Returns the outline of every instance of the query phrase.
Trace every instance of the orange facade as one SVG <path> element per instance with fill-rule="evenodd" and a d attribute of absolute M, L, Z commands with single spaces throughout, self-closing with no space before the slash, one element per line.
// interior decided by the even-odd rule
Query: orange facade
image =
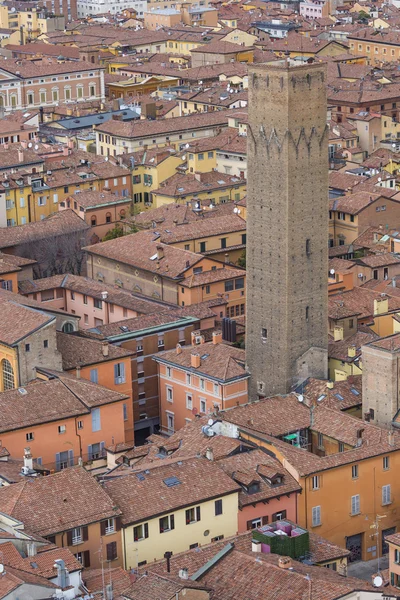
<path fill-rule="evenodd" d="M 240 277 L 235 277 L 229 280 L 213 281 L 209 283 L 202 284 L 191 287 L 184 285 L 180 285 L 178 289 L 178 302 L 179 306 L 187 306 L 200 303 L 209 300 L 217 298 L 222 298 L 226 299 L 228 303 L 226 308 L 227 316 L 232 318 L 245 315 L 245 288 L 246 274 L 244 270 Z M 227 264 L 226 269 L 230 268 Z"/>
<path fill-rule="evenodd" d="M 77 463 L 78 457 L 82 457 L 84 463 L 97 458 L 100 451 L 107 446 L 116 443 L 123 442 L 125 438 L 125 432 L 123 400 L 98 407 L 100 428 L 93 426 L 92 414 L 84 414 L 73 417 L 61 417 L 51 422 L 36 424 L 0 433 L 1 446 L 7 448 L 13 458 L 24 457 L 24 449 L 29 445 L 34 460 L 40 459 L 41 464 L 51 470 L 57 471 Z"/>

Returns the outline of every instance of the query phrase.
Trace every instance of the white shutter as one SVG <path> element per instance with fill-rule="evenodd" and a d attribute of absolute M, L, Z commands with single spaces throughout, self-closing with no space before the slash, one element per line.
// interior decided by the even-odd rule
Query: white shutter
<path fill-rule="evenodd" d="M 390 485 L 386 485 L 382 487 L 382 504 L 385 505 L 390 503 L 391 499 L 391 487 Z"/>
<path fill-rule="evenodd" d="M 312 508 L 312 527 L 317 526 L 321 524 L 321 507 L 319 506 L 317 506 Z"/>
<path fill-rule="evenodd" d="M 351 497 L 351 514 L 354 515 L 359 514 L 360 510 L 360 497 L 359 495 L 355 495 Z"/>

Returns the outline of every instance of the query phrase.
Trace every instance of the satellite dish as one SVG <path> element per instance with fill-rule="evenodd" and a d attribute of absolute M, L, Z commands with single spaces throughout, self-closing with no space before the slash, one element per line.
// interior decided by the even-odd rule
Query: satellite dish
<path fill-rule="evenodd" d="M 29 142 L 28 144 L 28 148 L 32 148 L 33 145 L 32 142 Z"/>
<path fill-rule="evenodd" d="M 304 400 L 303 394 L 302 396 L 301 393 L 298 397 L 298 401 L 302 403 Z"/>
<path fill-rule="evenodd" d="M 334 269 L 330 269 L 329 273 L 332 275 L 336 274 L 335 273 L 335 270 Z"/>
<path fill-rule="evenodd" d="M 378 182 L 381 182 L 382 180 L 382 178 L 380 177 L 378 177 Z"/>
<path fill-rule="evenodd" d="M 36 144 L 34 148 L 36 150 L 40 149 L 38 148 L 40 147 Z"/>
<path fill-rule="evenodd" d="M 383 578 L 379 575 L 377 575 L 373 580 L 373 585 L 376 587 L 381 587 L 383 583 Z"/>
<path fill-rule="evenodd" d="M 1 575 L 4 571 L 4 565 L 2 564 L 0 564 L 0 573 Z"/>
<path fill-rule="evenodd" d="M 209 419 L 208 421 L 208 425 L 210 426 L 213 425 L 213 419 Z"/>

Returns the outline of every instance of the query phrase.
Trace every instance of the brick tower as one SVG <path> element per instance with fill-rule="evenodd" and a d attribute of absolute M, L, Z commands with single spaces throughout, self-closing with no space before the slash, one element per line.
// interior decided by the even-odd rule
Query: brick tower
<path fill-rule="evenodd" d="M 278 62 L 250 65 L 249 70 L 248 180 L 247 209 L 247 271 L 246 360 L 251 375 L 250 398 L 288 393 L 292 387 L 309 377 L 327 377 L 327 342 L 328 212 L 328 180 L 326 66 L 319 64 L 295 65 L 289 58 Z"/>

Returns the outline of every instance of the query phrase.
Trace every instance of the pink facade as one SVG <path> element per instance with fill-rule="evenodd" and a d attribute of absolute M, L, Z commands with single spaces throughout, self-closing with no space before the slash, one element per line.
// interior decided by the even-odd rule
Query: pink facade
<path fill-rule="evenodd" d="M 93 297 L 87 294 L 62 288 L 55 288 L 57 289 L 45 290 L 40 292 L 27 294 L 27 296 L 41 302 L 58 309 L 62 309 L 81 318 L 79 326 L 83 329 L 91 328 L 105 324 L 116 322 L 126 318 L 132 318 L 139 315 L 136 311 L 113 304 L 108 300 L 101 300 Z"/>
<path fill-rule="evenodd" d="M 297 523 L 297 493 L 293 492 L 288 495 L 284 495 L 277 498 L 269 499 L 267 503 L 260 502 L 243 507 L 238 514 L 238 532 L 240 533 L 267 523 L 271 523 L 276 520 L 287 519 Z M 253 525 L 249 524 L 253 521 Z"/>

